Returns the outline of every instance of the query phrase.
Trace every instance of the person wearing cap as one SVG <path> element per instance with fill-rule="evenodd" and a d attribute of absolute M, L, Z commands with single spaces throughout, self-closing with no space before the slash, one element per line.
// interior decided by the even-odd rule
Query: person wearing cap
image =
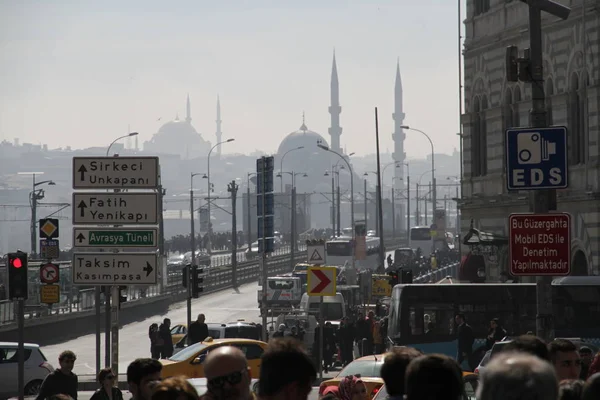
<path fill-rule="evenodd" d="M 322 397 L 321 395 L 320 400 L 326 400 L 324 399 L 331 400 L 335 400 L 340 399 L 339 394 L 339 387 L 337 386 L 328 386 L 323 392 Z"/>

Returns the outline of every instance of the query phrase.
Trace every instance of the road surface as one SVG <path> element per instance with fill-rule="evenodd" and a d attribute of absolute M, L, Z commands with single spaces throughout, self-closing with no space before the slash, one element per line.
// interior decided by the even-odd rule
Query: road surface
<path fill-rule="evenodd" d="M 219 323 L 232 322 L 242 319 L 248 322 L 261 322 L 258 309 L 257 297 L 258 283 L 251 283 L 239 287 L 238 291 L 227 289 L 219 292 L 206 295 L 192 301 L 192 320 L 196 319 L 197 314 L 204 313 L 208 323 Z M 148 335 L 148 328 L 153 323 L 161 323 L 164 318 L 170 318 L 173 325 L 185 323 L 187 318 L 186 301 L 171 305 L 166 315 L 157 315 L 140 322 L 131 323 L 122 327 L 119 332 L 119 373 L 124 373 L 130 362 L 137 358 L 150 356 L 150 345 Z M 95 374 L 95 334 L 89 334 L 73 340 L 54 345 L 41 347 L 51 365 L 58 367 L 58 355 L 64 350 L 73 350 L 78 357 L 73 371 L 79 375 Z M 101 338 L 102 349 L 104 346 L 104 333 Z M 101 363 L 104 364 L 104 351 L 101 355 Z"/>
<path fill-rule="evenodd" d="M 261 322 L 257 306 L 257 291 L 259 286 L 255 283 L 240 286 L 239 293 L 232 289 L 206 295 L 192 301 L 192 314 L 194 321 L 198 313 L 205 313 L 208 322 L 231 322 L 241 319 L 251 322 Z M 157 315 L 140 322 L 131 323 L 122 327 L 119 332 L 119 372 L 123 374 L 131 361 L 137 358 L 150 356 L 150 345 L 148 335 L 148 327 L 155 322 L 160 324 L 164 318 L 170 318 L 173 325 L 186 322 L 187 317 L 186 302 L 180 302 L 172 305 L 166 315 Z M 95 374 L 95 335 L 91 334 L 59 344 L 43 347 L 42 350 L 51 364 L 56 367 L 58 363 L 58 355 L 64 350 L 73 350 L 77 356 L 74 372 L 80 375 Z M 104 362 L 104 355 L 102 351 L 102 365 Z M 104 344 L 104 334 L 100 342 Z"/>

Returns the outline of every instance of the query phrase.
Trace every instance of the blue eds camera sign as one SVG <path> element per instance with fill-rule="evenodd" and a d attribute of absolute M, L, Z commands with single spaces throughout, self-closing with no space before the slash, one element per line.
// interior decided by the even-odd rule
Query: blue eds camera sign
<path fill-rule="evenodd" d="M 567 127 L 551 127 L 549 128 L 521 128 L 509 129 L 505 131 L 507 178 L 507 186 L 509 190 L 563 189 L 568 187 L 567 155 L 568 151 L 567 140 Z"/>

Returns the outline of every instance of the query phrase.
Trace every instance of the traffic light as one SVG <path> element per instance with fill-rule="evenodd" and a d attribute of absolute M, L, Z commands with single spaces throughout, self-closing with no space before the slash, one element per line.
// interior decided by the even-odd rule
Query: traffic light
<path fill-rule="evenodd" d="M 399 278 L 398 273 L 397 271 L 393 271 L 388 273 L 389 277 L 390 277 L 388 281 L 391 286 L 393 287 L 398 284 L 399 284 Z"/>
<path fill-rule="evenodd" d="M 203 276 L 202 276 L 204 272 L 203 268 L 198 268 L 197 266 L 193 266 L 191 269 L 192 277 L 192 297 L 194 298 L 198 298 L 199 294 L 203 292 L 203 287 L 202 285 L 204 281 Z"/>
<path fill-rule="evenodd" d="M 182 286 L 185 288 L 187 288 L 189 283 L 189 271 L 191 268 L 191 264 L 186 264 L 182 269 Z"/>
<path fill-rule="evenodd" d="M 412 284 L 413 282 L 413 275 L 411 270 L 402 270 L 401 275 L 401 283 L 404 284 Z"/>
<path fill-rule="evenodd" d="M 28 297 L 28 254 L 23 252 L 19 251 L 17 253 L 8 253 L 8 275 L 9 295 L 9 299 L 14 300 L 21 299 L 26 300 Z"/>

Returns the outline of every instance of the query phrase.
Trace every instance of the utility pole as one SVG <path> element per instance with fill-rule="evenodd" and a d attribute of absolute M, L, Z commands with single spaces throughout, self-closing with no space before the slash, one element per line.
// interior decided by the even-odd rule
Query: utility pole
<path fill-rule="evenodd" d="M 364 213 L 365 227 L 365 231 L 368 231 L 368 207 L 367 188 L 367 181 L 365 177 L 364 182 Z"/>
<path fill-rule="evenodd" d="M 233 179 L 232 181 L 228 186 L 228 190 L 231 194 L 232 208 L 232 232 L 231 249 L 232 253 L 231 255 L 232 277 L 232 284 L 235 289 L 237 286 L 237 225 L 237 206 L 236 208 L 237 192 L 239 187 Z"/>
<path fill-rule="evenodd" d="M 532 105 L 530 112 L 530 127 L 537 128 L 547 128 L 547 115 L 545 99 L 543 65 L 542 34 L 542 21 L 541 12 L 544 11 L 564 20 L 568 19 L 570 8 L 550 0 L 521 0 L 529 5 L 529 21 L 530 49 L 525 50 L 525 57 L 518 59 L 518 49 L 515 45 L 507 47 L 507 81 L 525 81 L 531 83 Z M 551 277 L 539 276 L 536 279 L 536 298 L 537 302 L 536 333 L 542 340 L 551 341 L 554 337 L 554 330 Z M 536 214 L 546 214 L 556 209 L 556 189 L 551 189 L 533 190 L 530 197 L 530 211 Z"/>
<path fill-rule="evenodd" d="M 407 175 L 407 213 L 406 211 L 407 219 L 406 223 L 407 229 L 407 238 L 411 237 L 410 236 L 410 225 L 411 227 L 410 218 L 411 217 L 410 210 L 410 177 L 411 176 Z"/>
<path fill-rule="evenodd" d="M 396 223 L 395 204 L 395 199 L 394 188 L 392 184 L 391 196 L 392 210 L 392 238 L 395 238 L 396 234 Z"/>
<path fill-rule="evenodd" d="M 336 209 L 337 213 L 337 236 L 341 236 L 341 204 L 340 183 L 340 178 L 338 173 L 337 188 L 337 199 L 336 197 L 337 205 Z"/>
<path fill-rule="evenodd" d="M 295 176 L 293 171 L 292 173 L 292 178 L 291 201 L 291 219 L 290 223 L 291 227 L 291 237 L 290 254 L 291 266 L 290 270 L 293 270 L 295 263 L 295 253 L 297 240 L 296 235 L 296 197 Z"/>
<path fill-rule="evenodd" d="M 419 207 L 420 209 L 419 192 L 419 184 L 417 181 L 416 186 L 416 226 L 420 226 L 420 212 Z"/>
<path fill-rule="evenodd" d="M 333 168 L 331 170 L 331 183 L 332 207 L 331 216 L 332 226 L 333 236 L 336 236 L 336 201 L 335 188 L 335 184 Z"/>
<path fill-rule="evenodd" d="M 380 231 L 379 240 L 380 240 L 379 251 L 379 269 L 385 269 L 385 255 L 384 232 L 383 221 L 382 198 L 382 181 L 379 139 L 378 111 L 377 107 L 375 107 L 375 122 L 376 144 L 377 166 L 377 178 L 378 210 L 378 219 Z"/>
<path fill-rule="evenodd" d="M 247 244 L 248 248 L 250 248 L 252 243 L 252 227 L 251 220 L 252 222 L 251 215 L 251 207 L 250 186 L 250 182 L 249 177 L 248 175 L 247 188 L 247 207 L 246 211 L 247 215 L 247 236 L 246 234 Z"/>

